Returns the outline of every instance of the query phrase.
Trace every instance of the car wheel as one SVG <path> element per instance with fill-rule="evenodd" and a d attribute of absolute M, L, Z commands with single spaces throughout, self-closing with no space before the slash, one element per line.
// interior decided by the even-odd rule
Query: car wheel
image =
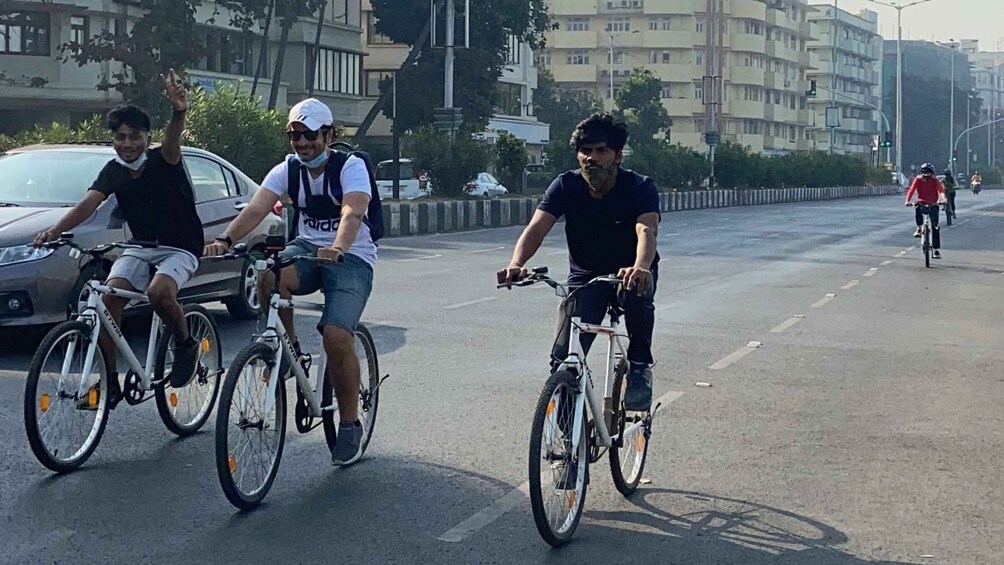
<path fill-rule="evenodd" d="M 90 263 L 82 269 L 76 281 L 67 296 L 66 303 L 66 308 L 68 319 L 72 318 L 78 314 L 86 305 L 90 291 L 86 287 L 86 283 L 90 280 L 97 278 L 104 281 L 108 274 L 108 266 L 100 263 Z"/>
<path fill-rule="evenodd" d="M 228 311 L 233 318 L 240 320 L 257 318 L 262 311 L 257 292 L 258 280 L 258 273 L 254 268 L 253 262 L 247 257 L 243 262 L 240 279 L 239 294 L 224 301 Z"/>

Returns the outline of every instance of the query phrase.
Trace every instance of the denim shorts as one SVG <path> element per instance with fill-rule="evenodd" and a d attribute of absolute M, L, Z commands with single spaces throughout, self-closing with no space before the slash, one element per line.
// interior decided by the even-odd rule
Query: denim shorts
<path fill-rule="evenodd" d="M 362 259 L 347 253 L 342 264 L 328 264 L 304 261 L 297 261 L 295 265 L 300 284 L 293 294 L 299 296 L 311 294 L 320 290 L 325 298 L 322 316 L 317 325 L 319 331 L 323 332 L 323 326 L 330 325 L 341 328 L 351 333 L 354 332 L 360 320 L 372 289 L 373 275 L 373 268 Z M 279 254 L 284 258 L 299 255 L 317 256 L 318 246 L 297 237 Z"/>

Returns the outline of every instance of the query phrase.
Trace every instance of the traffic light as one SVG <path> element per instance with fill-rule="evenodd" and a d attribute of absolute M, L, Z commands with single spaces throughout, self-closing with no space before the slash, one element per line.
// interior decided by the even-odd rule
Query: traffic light
<path fill-rule="evenodd" d="M 880 147 L 887 148 L 892 146 L 892 135 L 890 131 L 886 131 L 884 135 L 884 139 L 880 143 Z"/>
<path fill-rule="evenodd" d="M 817 81 L 815 80 L 811 80 L 810 83 L 810 88 L 807 92 L 806 90 L 806 95 L 810 97 L 815 97 L 817 94 Z"/>

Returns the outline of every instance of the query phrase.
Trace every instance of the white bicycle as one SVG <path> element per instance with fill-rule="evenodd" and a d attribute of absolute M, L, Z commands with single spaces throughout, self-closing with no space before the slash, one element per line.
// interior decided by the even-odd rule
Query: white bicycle
<path fill-rule="evenodd" d="M 287 409 L 285 379 L 273 378 L 284 357 L 295 377 L 297 398 L 294 413 L 297 430 L 305 434 L 321 424 L 329 450 L 333 449 L 337 439 L 336 404 L 330 379 L 326 377 L 324 352 L 318 355 L 313 384 L 309 375 L 314 357 L 308 353 L 298 358 L 278 312 L 279 308 L 301 308 L 323 311 L 323 305 L 297 302 L 279 297 L 281 270 L 299 260 L 329 262 L 325 259 L 303 255 L 283 259 L 277 256 L 283 244 L 267 242 L 265 258 L 254 258 L 254 268 L 260 272 L 270 270 L 275 276 L 265 331 L 235 356 L 224 381 L 216 425 L 216 466 L 223 492 L 233 505 L 243 510 L 255 508 L 266 496 L 276 476 L 284 447 Z M 375 344 L 369 330 L 361 322 L 355 330 L 355 349 L 361 365 L 359 411 L 362 428 L 361 449 L 364 453 L 373 434 L 377 412 L 380 386 L 387 377 L 380 378 Z M 242 249 L 236 248 L 233 252 L 220 257 L 243 259 L 250 256 Z"/>
<path fill-rule="evenodd" d="M 185 305 L 183 309 L 190 333 L 200 345 L 197 369 L 193 378 L 185 387 L 173 388 L 168 383 L 173 357 L 174 336 L 167 332 L 158 315 L 154 313 L 149 335 L 145 365 L 141 364 L 100 298 L 107 294 L 147 303 L 146 294 L 111 288 L 97 278 L 89 281 L 86 305 L 75 319 L 58 324 L 43 338 L 30 364 L 25 390 L 24 409 L 25 428 L 32 451 L 45 467 L 61 473 L 76 469 L 93 454 L 105 430 L 109 410 L 109 375 L 115 361 L 106 358 L 97 341 L 103 327 L 115 341 L 129 366 L 122 389 L 123 398 L 129 405 L 136 405 L 155 397 L 160 418 L 168 429 L 179 436 L 193 435 L 206 423 L 213 408 L 222 372 L 222 355 L 218 331 L 211 315 L 199 305 Z M 46 244 L 49 248 L 71 247 L 71 256 L 79 259 L 85 256 L 98 259 L 114 249 L 156 248 L 153 242 L 122 242 L 102 245 L 88 249 L 74 243 L 71 233 L 65 233 L 57 240 Z"/>
<path fill-rule="evenodd" d="M 609 463 L 615 487 L 625 496 L 633 495 L 640 482 L 646 459 L 653 418 L 660 405 L 647 412 L 628 412 L 623 405 L 628 367 L 624 342 L 627 336 L 617 332 L 623 310 L 618 303 L 608 306 L 609 325 L 586 324 L 578 317 L 571 317 L 569 348 L 565 359 L 545 383 L 533 417 L 529 454 L 530 497 L 534 520 L 539 533 L 546 542 L 555 547 L 564 546 L 572 537 L 582 514 L 589 478 L 588 467 L 609 450 Z M 585 333 L 607 336 L 606 373 L 602 398 L 598 397 L 580 338 Z M 567 287 L 547 277 L 547 267 L 532 269 L 528 278 L 511 286 L 527 286 L 539 283 L 548 284 L 563 300 L 566 309 L 577 291 L 594 284 L 622 284 L 617 276 L 599 277 L 570 293 Z"/>

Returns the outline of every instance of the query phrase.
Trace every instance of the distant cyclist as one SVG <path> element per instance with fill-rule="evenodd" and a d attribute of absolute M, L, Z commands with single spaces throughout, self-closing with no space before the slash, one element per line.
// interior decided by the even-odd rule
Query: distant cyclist
<path fill-rule="evenodd" d="M 944 172 L 944 179 L 943 183 L 947 199 L 946 210 L 946 216 L 951 213 L 952 219 L 957 218 L 956 209 L 956 194 L 958 185 L 950 169 L 946 169 Z"/>
<path fill-rule="evenodd" d="M 945 186 L 934 176 L 934 167 L 929 163 L 924 163 L 921 168 L 921 175 L 914 179 L 906 195 L 906 205 L 911 206 L 912 197 L 917 194 L 916 220 L 917 228 L 913 236 L 919 238 L 922 234 L 923 217 L 926 213 L 930 216 L 933 230 L 932 236 L 933 252 L 932 257 L 940 260 L 940 236 L 938 203 L 945 199 Z M 922 205 L 927 205 L 926 211 Z"/>

